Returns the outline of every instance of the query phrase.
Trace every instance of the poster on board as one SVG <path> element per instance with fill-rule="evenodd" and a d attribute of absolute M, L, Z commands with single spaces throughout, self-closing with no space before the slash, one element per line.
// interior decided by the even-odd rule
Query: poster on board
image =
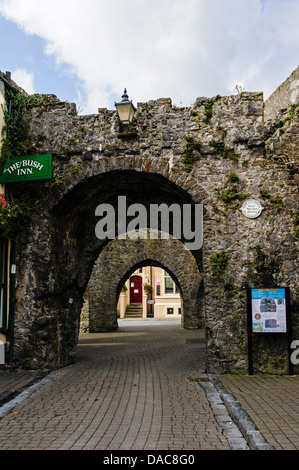
<path fill-rule="evenodd" d="M 267 289 L 251 289 L 251 302 L 252 324 L 252 333 L 287 333 L 287 317 L 286 294 L 285 288 L 271 288 Z"/>

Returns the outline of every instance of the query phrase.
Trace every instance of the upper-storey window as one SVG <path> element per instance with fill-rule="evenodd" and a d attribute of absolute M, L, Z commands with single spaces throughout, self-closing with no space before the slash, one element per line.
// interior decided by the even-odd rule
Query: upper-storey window
<path fill-rule="evenodd" d="M 175 294 L 179 293 L 179 291 L 175 283 L 169 274 L 165 271 L 164 274 L 164 278 L 165 294 Z"/>

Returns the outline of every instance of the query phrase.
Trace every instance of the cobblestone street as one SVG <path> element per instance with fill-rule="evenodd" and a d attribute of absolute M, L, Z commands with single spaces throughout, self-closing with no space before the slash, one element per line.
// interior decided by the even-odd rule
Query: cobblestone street
<path fill-rule="evenodd" d="M 1 435 L 1 449 L 46 450 L 218 450 L 230 449 L 228 443 L 214 416 L 204 391 L 194 379 L 204 373 L 204 361 L 205 351 L 204 332 L 200 330 L 187 331 L 174 322 L 146 322 L 139 326 L 133 326 L 132 322 L 121 322 L 118 332 L 107 334 L 85 334 L 80 337 L 76 363 L 55 372 L 54 378 L 17 406 L 0 421 Z"/>

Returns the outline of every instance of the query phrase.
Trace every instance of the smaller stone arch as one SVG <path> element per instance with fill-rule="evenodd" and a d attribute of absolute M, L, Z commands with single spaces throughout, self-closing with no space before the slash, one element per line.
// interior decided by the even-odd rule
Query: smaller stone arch
<path fill-rule="evenodd" d="M 106 245 L 99 256 L 94 266 L 85 294 L 85 305 L 81 311 L 85 319 L 85 328 L 90 332 L 105 332 L 114 331 L 118 328 L 117 315 L 117 303 L 121 289 L 124 283 L 133 272 L 139 268 L 146 266 L 156 266 L 165 269 L 171 276 L 179 287 L 183 305 L 182 326 L 187 329 L 204 327 L 204 294 L 203 275 L 199 271 L 197 262 L 192 254 L 181 241 L 168 235 L 168 239 L 159 237 L 159 239 L 124 239 L 116 238 Z"/>

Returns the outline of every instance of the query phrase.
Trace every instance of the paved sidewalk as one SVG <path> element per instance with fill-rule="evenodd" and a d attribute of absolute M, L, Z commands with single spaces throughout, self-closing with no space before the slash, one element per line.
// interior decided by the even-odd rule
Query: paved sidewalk
<path fill-rule="evenodd" d="M 299 376 L 263 376 L 259 375 L 247 376 L 224 375 L 217 378 L 224 387 L 227 392 L 233 395 L 240 404 L 242 408 L 250 417 L 267 441 L 274 446 L 276 450 L 299 450 Z"/>
<path fill-rule="evenodd" d="M 13 399 L 25 390 L 32 386 L 34 384 L 38 382 L 48 374 L 45 372 L 43 373 L 32 371 L 15 370 L 15 369 L 4 366 L 0 368 L 0 407 L 5 403 Z"/>

